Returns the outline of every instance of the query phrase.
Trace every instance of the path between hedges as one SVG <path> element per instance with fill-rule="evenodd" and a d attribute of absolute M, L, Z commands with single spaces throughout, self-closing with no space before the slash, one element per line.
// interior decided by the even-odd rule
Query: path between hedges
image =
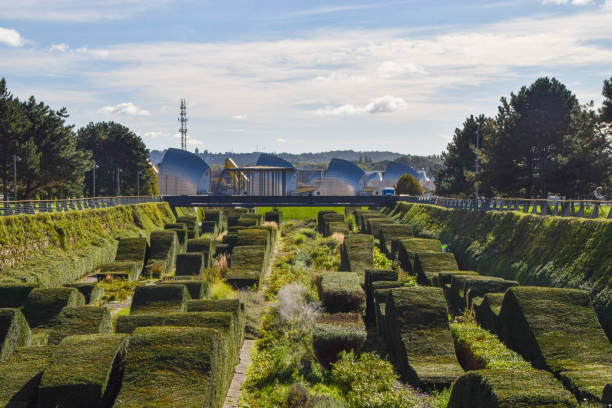
<path fill-rule="evenodd" d="M 240 352 L 240 357 L 238 365 L 235 368 L 234 374 L 224 403 L 223 408 L 238 408 L 243 383 L 246 381 L 247 371 L 252 361 L 251 355 L 256 340 L 245 339 Z M 274 248 L 270 263 L 265 273 L 264 280 L 260 289 L 264 294 L 266 290 L 268 278 L 272 270 L 272 266 L 275 258 L 278 252 L 278 241 Z M 271 302 L 264 303 L 268 306 L 272 303 Z"/>

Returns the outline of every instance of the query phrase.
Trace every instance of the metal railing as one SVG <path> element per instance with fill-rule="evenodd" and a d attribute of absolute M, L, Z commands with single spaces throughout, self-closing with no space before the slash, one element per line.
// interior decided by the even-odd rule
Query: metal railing
<path fill-rule="evenodd" d="M 423 197 L 417 197 L 411 196 L 405 201 L 427 204 L 432 204 L 442 206 L 448 208 L 460 209 L 470 211 L 518 211 L 529 214 L 568 217 L 588 218 L 592 219 L 599 218 L 603 218 L 612 219 L 612 201 L 580 200 L 546 199 L 502 198 L 487 198 L 479 200 L 475 199 L 461 199 L 435 196 Z"/>
<path fill-rule="evenodd" d="M 160 196 L 121 196 L 119 197 L 107 197 L 77 198 L 50 200 L 34 200 L 12 201 L 0 201 L 0 216 L 5 216 L 23 214 L 33 214 L 91 209 L 114 207 L 112 206 L 156 202 L 160 201 Z"/>

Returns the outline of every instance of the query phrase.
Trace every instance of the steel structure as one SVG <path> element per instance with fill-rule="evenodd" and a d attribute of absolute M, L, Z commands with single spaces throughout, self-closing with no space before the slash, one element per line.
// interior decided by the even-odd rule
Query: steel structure
<path fill-rule="evenodd" d="M 180 115 L 178 120 L 180 123 L 181 145 L 181 149 L 186 150 L 187 148 L 187 123 L 188 121 L 186 109 L 186 101 L 182 97 L 180 107 Z"/>

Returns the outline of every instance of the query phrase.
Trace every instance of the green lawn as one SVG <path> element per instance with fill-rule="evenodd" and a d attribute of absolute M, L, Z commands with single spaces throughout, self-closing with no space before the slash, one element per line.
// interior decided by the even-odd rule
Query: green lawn
<path fill-rule="evenodd" d="M 345 213 L 345 207 L 280 207 L 279 209 L 282 211 L 284 220 L 298 219 L 296 220 L 312 219 L 310 218 L 316 219 L 319 211 L 326 210 L 331 210 L 343 214 Z M 263 214 L 274 209 L 273 207 L 257 207 L 257 214 Z"/>

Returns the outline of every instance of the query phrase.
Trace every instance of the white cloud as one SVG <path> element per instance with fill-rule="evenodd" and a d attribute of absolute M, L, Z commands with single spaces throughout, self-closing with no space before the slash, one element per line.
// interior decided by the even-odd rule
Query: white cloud
<path fill-rule="evenodd" d="M 81 47 L 77 49 L 76 50 L 77 53 L 89 56 L 96 58 L 104 59 L 108 57 L 109 55 L 109 51 L 104 49 L 90 49 L 87 47 Z"/>
<path fill-rule="evenodd" d="M 244 115 L 236 115 L 232 116 L 232 119 L 237 120 L 247 120 L 248 118 L 248 116 Z"/>
<path fill-rule="evenodd" d="M 275 141 L 279 143 L 285 143 L 286 141 L 286 139 L 282 138 L 276 138 Z"/>
<path fill-rule="evenodd" d="M 7 45 L 11 47 L 19 47 L 23 46 L 25 41 L 20 34 L 16 30 L 0 27 L 0 43 Z"/>
<path fill-rule="evenodd" d="M 602 7 L 605 9 L 607 9 L 612 10 L 612 0 L 606 0 Z"/>
<path fill-rule="evenodd" d="M 317 81 L 344 81 L 363 82 L 369 79 L 365 76 L 361 75 L 351 75 L 347 73 L 343 72 L 333 72 L 328 75 L 322 76 L 318 76 L 314 78 Z"/>
<path fill-rule="evenodd" d="M 49 51 L 54 52 L 65 52 L 69 49 L 69 45 L 64 43 L 60 43 L 58 44 L 53 44 L 50 46 Z"/>
<path fill-rule="evenodd" d="M 148 131 L 150 132 L 146 132 L 143 134 L 143 138 L 150 139 L 157 139 L 161 137 L 162 136 L 162 132 L 160 131 Z"/>
<path fill-rule="evenodd" d="M 100 112 L 107 114 L 118 114 L 134 116 L 149 116 L 150 112 L 139 107 L 135 105 L 131 102 L 124 103 L 120 103 L 114 106 L 106 106 L 100 109 Z"/>
<path fill-rule="evenodd" d="M 550 4 L 561 5 L 570 4 L 574 5 L 581 6 L 592 4 L 595 0 L 543 0 L 542 3 L 546 5 L 546 4 Z"/>
<path fill-rule="evenodd" d="M 388 96 L 379 97 L 364 105 L 359 105 L 347 104 L 339 106 L 329 106 L 316 110 L 317 115 L 330 116 L 353 115 L 387 113 L 395 112 L 407 108 L 407 103 L 402 97 Z"/>
<path fill-rule="evenodd" d="M 426 72 L 424 67 L 411 63 L 398 63 L 389 60 L 382 63 L 377 69 L 377 73 L 380 78 L 389 78 L 406 74 L 425 74 Z"/>

